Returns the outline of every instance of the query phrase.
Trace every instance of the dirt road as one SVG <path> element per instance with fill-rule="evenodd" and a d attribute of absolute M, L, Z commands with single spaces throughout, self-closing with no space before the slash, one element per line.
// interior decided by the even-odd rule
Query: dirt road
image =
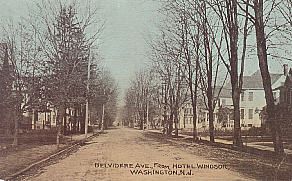
<path fill-rule="evenodd" d="M 26 180 L 40 181 L 43 180 L 63 180 L 67 181 L 71 180 L 122 181 L 138 181 L 143 180 L 148 181 L 160 180 L 174 181 L 203 180 L 252 180 L 235 172 L 227 165 L 221 164 L 192 154 L 183 148 L 167 143 L 161 143 L 160 141 L 151 139 L 145 136 L 142 131 L 131 129 L 122 128 L 120 129 L 113 129 L 95 138 L 82 147 L 76 152 L 55 164 L 43 168 L 40 174 Z"/>

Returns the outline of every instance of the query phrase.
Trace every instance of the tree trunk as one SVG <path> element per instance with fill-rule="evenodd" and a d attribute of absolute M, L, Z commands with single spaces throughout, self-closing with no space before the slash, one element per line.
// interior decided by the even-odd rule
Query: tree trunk
<path fill-rule="evenodd" d="M 71 131 L 75 134 L 77 131 L 77 107 L 75 104 L 74 108 L 74 112 L 73 121 L 72 119 L 73 123 L 72 121 L 73 126 L 71 127 L 73 127 L 73 131 Z"/>
<path fill-rule="evenodd" d="M 275 116 L 275 106 L 273 94 L 272 89 L 271 79 L 268 67 L 267 54 L 267 50 L 265 33 L 264 28 L 263 0 L 254 0 L 255 22 L 256 35 L 257 49 L 257 53 L 259 61 L 259 65 L 262 77 L 263 85 L 265 93 L 265 97 L 267 106 L 267 110 L 268 118 L 269 123 L 272 134 L 273 143 L 274 145 L 274 149 L 277 154 L 283 154 L 284 150 L 282 140 L 282 135 L 280 125 Z"/>
<path fill-rule="evenodd" d="M 191 98 L 193 110 L 193 139 L 195 140 L 199 139 L 197 137 L 197 100 L 198 84 L 198 79 L 199 65 L 199 61 L 197 57 L 196 61 L 196 68 L 195 72 L 196 70 L 195 77 L 196 75 L 195 80 L 195 90 L 193 90 L 193 87 L 191 79 L 190 82 L 190 86 Z M 198 47 L 197 49 L 197 55 L 198 57 Z M 189 72 L 190 70 L 190 64 L 189 66 Z"/>
<path fill-rule="evenodd" d="M 232 0 L 227 3 L 228 8 L 227 9 L 230 20 L 230 25 L 228 26 L 229 30 L 230 41 L 230 65 L 231 73 L 230 71 L 232 90 L 232 97 L 234 112 L 234 124 L 233 141 L 233 145 L 241 147 L 242 145 L 241 133 L 240 116 L 240 99 L 241 87 L 239 86 L 238 63 L 238 21 L 237 17 L 238 13 L 237 8 L 237 2 L 236 0 Z"/>
<path fill-rule="evenodd" d="M 178 112 L 176 109 L 174 118 L 175 124 L 175 137 L 178 137 Z"/>
<path fill-rule="evenodd" d="M 17 146 L 18 144 L 18 140 L 19 126 L 19 122 L 22 118 L 21 105 L 20 103 L 18 106 L 17 104 L 16 113 L 17 115 L 15 119 L 14 120 L 14 133 L 13 146 Z"/>
<path fill-rule="evenodd" d="M 15 119 L 14 120 L 14 133 L 13 142 L 13 146 L 17 146 L 18 145 L 18 141 L 19 125 L 19 120 L 20 120 L 22 115 L 21 114 L 21 113 L 19 109 L 21 108 L 18 108 L 17 113 L 17 115 Z M 18 107 L 20 107 L 19 105 Z"/>
<path fill-rule="evenodd" d="M 209 130 L 210 138 L 210 142 L 213 143 L 215 142 L 214 129 L 214 114 L 213 110 L 210 110 L 209 108 Z"/>
<path fill-rule="evenodd" d="M 144 117 L 140 116 L 140 128 L 138 129 L 143 130 L 144 128 Z"/>
<path fill-rule="evenodd" d="M 209 64 L 209 71 L 207 71 L 208 80 L 207 95 L 207 104 L 209 116 L 209 128 L 210 138 L 210 142 L 215 142 L 214 135 L 214 115 L 213 100 L 214 98 L 212 84 L 212 61 L 210 61 Z"/>
<path fill-rule="evenodd" d="M 81 108 L 80 108 L 82 116 L 81 116 L 79 120 L 80 124 L 80 133 L 85 134 L 85 114 L 86 116 L 85 106 L 81 106 Z"/>
<path fill-rule="evenodd" d="M 172 136 L 173 126 L 173 120 L 174 116 L 172 112 L 170 115 L 170 117 L 168 121 L 168 130 L 167 134 L 168 136 Z"/>
<path fill-rule="evenodd" d="M 63 132 L 64 135 L 67 135 L 67 130 L 68 132 L 67 127 L 67 118 L 65 115 L 64 119 Z"/>
<path fill-rule="evenodd" d="M 233 99 L 233 105 L 234 111 L 233 109 L 234 115 L 234 123 L 233 140 L 233 145 L 236 146 L 241 147 L 243 144 L 241 134 L 240 116 L 240 91 L 237 87 L 237 89 L 233 90 L 232 101 Z"/>
<path fill-rule="evenodd" d="M 59 148 L 60 142 L 61 132 L 64 116 L 65 118 L 65 107 L 62 103 L 62 105 L 60 105 L 57 115 L 57 140 L 56 138 L 57 149 Z"/>

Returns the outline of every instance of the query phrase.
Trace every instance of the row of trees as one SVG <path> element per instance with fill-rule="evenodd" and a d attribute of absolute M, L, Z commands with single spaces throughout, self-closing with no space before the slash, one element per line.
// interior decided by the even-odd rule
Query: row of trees
<path fill-rule="evenodd" d="M 122 111 L 123 111 L 122 118 L 125 123 L 123 123 L 132 127 L 135 126 L 139 126 L 140 130 L 144 129 L 144 124 L 151 125 L 156 128 L 156 124 L 153 121 L 154 116 L 158 114 L 158 108 L 160 100 L 158 89 L 157 81 L 153 78 L 154 72 L 150 70 L 142 70 L 137 72 L 134 78 L 131 82 L 130 87 L 126 90 L 125 97 L 125 105 Z M 139 125 L 133 125 L 137 123 Z"/>
<path fill-rule="evenodd" d="M 177 124 L 177 112 L 187 100 L 192 103 L 193 111 L 193 134 L 195 139 L 197 138 L 196 127 L 197 113 L 196 109 L 202 101 L 209 113 L 209 123 L 210 141 L 214 143 L 214 110 L 218 100 L 218 97 L 227 79 L 229 79 L 232 92 L 234 123 L 234 131 L 233 140 L 234 146 L 242 147 L 240 116 L 240 94 L 242 90 L 244 70 L 247 58 L 257 60 L 261 72 L 267 107 L 268 119 L 273 139 L 275 152 L 280 154 L 283 153 L 283 148 L 280 124 L 275 117 L 275 105 L 272 91 L 268 57 L 289 60 L 289 51 L 291 35 L 291 0 L 282 1 L 244 0 L 239 1 L 233 0 L 222 0 L 218 1 L 210 0 L 203 1 L 189 0 L 168 0 L 163 2 L 163 7 L 160 11 L 165 18 L 159 33 L 150 44 L 153 50 L 151 56 L 157 75 L 159 84 L 164 88 L 164 92 L 159 99 L 164 100 L 161 105 L 168 107 L 170 113 L 170 117 L 164 119 L 168 124 L 169 135 L 171 133 L 173 123 Z M 255 49 L 257 56 L 254 56 Z M 283 55 L 283 48 L 285 51 Z"/>
<path fill-rule="evenodd" d="M 14 145 L 17 145 L 18 140 L 19 124 L 23 119 L 24 112 L 32 112 L 39 111 L 49 103 L 55 107 L 57 111 L 57 125 L 58 129 L 57 142 L 58 144 L 62 128 L 66 128 L 66 112 L 67 108 L 73 108 L 76 116 L 78 111 L 83 114 L 82 118 L 77 120 L 75 115 L 72 119 L 75 129 L 77 124 L 81 124 L 81 131 L 84 131 L 84 127 L 86 122 L 85 118 L 89 116 L 85 114 L 85 104 L 87 101 L 91 110 L 102 110 L 103 114 L 96 111 L 96 114 L 102 115 L 102 129 L 111 124 L 116 117 L 111 112 L 115 112 L 117 100 L 117 86 L 110 73 L 101 67 L 98 51 L 98 42 L 104 23 L 97 19 L 98 9 L 93 6 L 89 1 L 81 4 L 74 2 L 52 1 L 48 0 L 35 4 L 28 17 L 23 17 L 20 22 L 7 21 L 2 26 L 2 35 L 1 39 L 2 45 L 0 73 L 1 73 L 1 99 L 0 101 L 1 121 L 8 125 L 14 120 Z M 9 126 L 5 126 L 7 131 Z"/>

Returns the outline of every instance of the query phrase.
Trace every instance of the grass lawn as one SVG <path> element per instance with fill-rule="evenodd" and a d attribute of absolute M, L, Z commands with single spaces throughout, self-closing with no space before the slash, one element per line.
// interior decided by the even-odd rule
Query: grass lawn
<path fill-rule="evenodd" d="M 228 165 L 232 171 L 236 171 L 244 175 L 251 176 L 257 180 L 292 180 L 292 160 L 288 159 L 283 159 L 275 156 L 271 153 L 263 154 L 253 154 L 234 150 L 221 147 L 203 144 L 193 143 L 186 139 L 176 140 L 169 138 L 164 138 L 161 134 L 157 133 L 144 133 L 150 138 L 156 140 L 160 140 L 161 144 L 172 144 L 179 147 L 183 150 L 186 150 L 193 153 L 195 155 L 201 156 L 207 159 L 214 160 L 220 163 Z"/>
<path fill-rule="evenodd" d="M 292 144 L 288 143 L 284 143 L 284 149 L 287 149 L 292 150 Z M 269 147 L 273 147 L 273 143 L 258 143 L 258 145 L 269 146 Z"/>
<path fill-rule="evenodd" d="M 0 157 L 0 178 L 4 178 L 20 170 L 25 168 L 33 163 L 46 157 L 58 151 L 56 147 L 56 145 L 20 145 L 19 147 L 15 148 L 10 148 L 8 152 L 1 151 L 2 155 Z M 66 145 L 62 144 L 61 146 L 60 144 L 60 148 L 64 148 Z"/>
<path fill-rule="evenodd" d="M 38 131 L 30 133 L 24 133 L 19 135 L 19 145 L 15 147 L 11 145 L 13 141 L 13 136 L 1 136 L 0 139 L 0 178 L 4 178 L 42 159 L 47 157 L 52 154 L 55 153 L 61 149 L 72 144 L 74 142 L 68 137 L 63 137 L 60 141 L 61 143 L 58 150 L 56 144 L 56 132 L 52 130 L 41 130 L 43 131 Z"/>

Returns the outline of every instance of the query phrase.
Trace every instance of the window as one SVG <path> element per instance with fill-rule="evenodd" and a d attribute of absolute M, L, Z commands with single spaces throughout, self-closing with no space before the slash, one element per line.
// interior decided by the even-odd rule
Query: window
<path fill-rule="evenodd" d="M 242 109 L 240 110 L 241 118 L 242 119 L 244 119 L 244 109 Z"/>
<path fill-rule="evenodd" d="M 249 119 L 253 119 L 253 109 L 249 109 L 248 119 L 249 117 Z"/>
<path fill-rule="evenodd" d="M 253 92 L 249 92 L 248 100 L 251 101 L 253 101 Z"/>
<path fill-rule="evenodd" d="M 248 124 L 248 127 L 252 127 L 252 124 Z"/>
<path fill-rule="evenodd" d="M 242 92 L 241 95 L 241 101 L 244 101 L 244 92 Z"/>

